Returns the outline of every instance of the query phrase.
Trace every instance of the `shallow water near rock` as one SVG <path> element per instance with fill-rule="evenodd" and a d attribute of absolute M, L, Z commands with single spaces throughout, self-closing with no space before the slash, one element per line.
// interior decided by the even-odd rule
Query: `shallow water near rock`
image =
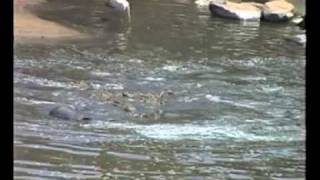
<path fill-rule="evenodd" d="M 306 33 L 291 24 L 241 22 L 214 17 L 210 17 L 210 13 L 199 10 L 190 0 L 152 0 L 130 1 L 132 7 L 131 24 L 128 24 L 125 18 L 112 13 L 100 0 L 53 0 L 45 3 L 33 11 L 41 18 L 53 20 L 91 35 L 89 39 L 64 41 L 60 43 L 30 44 L 15 44 L 14 71 L 14 179 L 233 179 L 304 179 L 305 169 L 305 47 L 287 42 L 285 38 Z M 48 115 L 49 111 L 57 105 L 72 105 L 93 120 L 84 122 L 56 120 Z"/>

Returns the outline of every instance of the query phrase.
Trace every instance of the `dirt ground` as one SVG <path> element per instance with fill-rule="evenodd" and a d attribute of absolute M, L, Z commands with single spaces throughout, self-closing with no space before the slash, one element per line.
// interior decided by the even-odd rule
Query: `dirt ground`
<path fill-rule="evenodd" d="M 78 32 L 77 30 L 68 28 L 60 24 L 50 21 L 42 19 L 34 15 L 26 9 L 26 6 L 36 6 L 40 4 L 45 2 L 45 0 L 14 0 L 14 38 L 15 42 L 29 42 L 27 41 L 41 42 L 45 40 L 54 40 L 70 38 L 82 38 L 86 36 L 82 33 Z"/>

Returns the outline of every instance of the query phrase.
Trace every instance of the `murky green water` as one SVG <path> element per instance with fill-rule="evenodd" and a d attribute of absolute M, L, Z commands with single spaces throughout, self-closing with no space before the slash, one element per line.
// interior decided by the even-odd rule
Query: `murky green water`
<path fill-rule="evenodd" d="M 104 2 L 99 0 L 49 0 L 35 12 L 41 17 L 58 22 L 91 34 L 92 38 L 79 41 L 67 41 L 59 43 L 15 45 L 14 90 L 14 179 L 193 179 L 304 179 L 305 167 L 305 94 L 305 60 L 304 47 L 285 41 L 287 37 L 306 33 L 290 24 L 252 23 L 245 23 L 213 17 L 206 10 L 200 10 L 189 0 L 132 0 L 132 18 L 130 23 L 104 6 Z M 49 110 L 59 104 L 73 105 L 80 111 L 95 119 L 86 123 L 57 120 L 48 116 Z M 165 94 L 160 104 L 158 95 L 166 90 L 171 90 L 174 94 Z"/>

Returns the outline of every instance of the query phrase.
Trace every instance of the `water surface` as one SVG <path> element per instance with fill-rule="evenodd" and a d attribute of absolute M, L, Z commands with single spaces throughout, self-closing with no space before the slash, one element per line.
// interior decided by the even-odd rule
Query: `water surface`
<path fill-rule="evenodd" d="M 286 38 L 306 33 L 291 24 L 238 22 L 210 16 L 209 12 L 197 9 L 191 0 L 131 0 L 132 12 L 131 23 L 127 22 L 126 18 L 106 8 L 102 0 L 50 0 L 34 11 L 41 18 L 55 21 L 91 35 L 90 39 L 66 41 L 41 45 L 33 44 L 15 44 L 14 77 L 14 179 L 202 179 L 304 179 L 305 169 L 305 51 L 304 47 L 288 42 Z M 72 105 L 82 112 L 94 118 L 91 122 L 77 122 L 58 120 L 48 116 L 49 110 L 59 104 Z M 161 104 L 158 96 L 167 90 L 174 92 L 164 95 Z"/>

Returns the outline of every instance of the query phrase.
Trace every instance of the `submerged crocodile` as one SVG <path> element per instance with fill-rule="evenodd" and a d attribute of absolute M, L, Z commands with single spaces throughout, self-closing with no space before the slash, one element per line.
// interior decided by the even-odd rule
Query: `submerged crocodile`
<path fill-rule="evenodd" d="M 69 106 L 58 106 L 54 108 L 49 112 L 49 114 L 50 116 L 61 119 L 66 120 L 91 120 L 91 118 L 83 116 L 80 112 L 77 111 L 73 108 Z"/>

